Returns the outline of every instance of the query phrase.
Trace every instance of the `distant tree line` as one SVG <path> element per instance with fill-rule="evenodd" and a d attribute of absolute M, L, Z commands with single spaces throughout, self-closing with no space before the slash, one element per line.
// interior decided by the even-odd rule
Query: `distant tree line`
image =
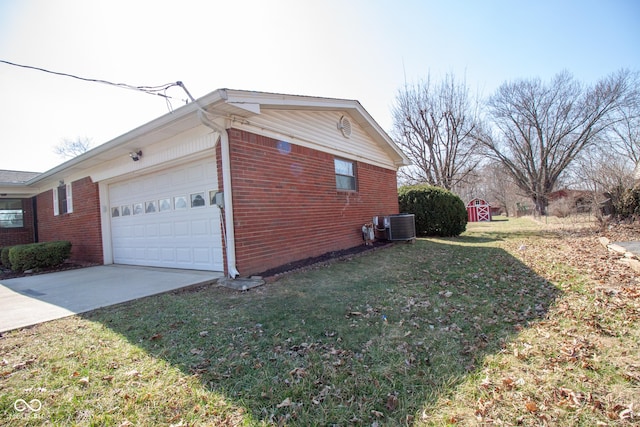
<path fill-rule="evenodd" d="M 471 93 L 466 83 L 449 74 L 439 81 L 435 81 L 429 76 L 418 84 L 406 85 L 397 92 L 393 109 L 393 138 L 409 157 L 413 164 L 400 170 L 399 178 L 403 184 L 424 183 L 441 187 L 455 192 L 466 200 L 481 195 L 506 206 L 530 204 L 532 212 L 542 215 L 547 213 L 551 194 L 561 186 L 573 186 L 615 196 L 633 185 L 633 172 L 640 159 L 640 73 L 622 69 L 601 79 L 592 85 L 583 84 L 565 70 L 546 82 L 537 78 L 516 80 L 504 83 L 485 100 Z"/>

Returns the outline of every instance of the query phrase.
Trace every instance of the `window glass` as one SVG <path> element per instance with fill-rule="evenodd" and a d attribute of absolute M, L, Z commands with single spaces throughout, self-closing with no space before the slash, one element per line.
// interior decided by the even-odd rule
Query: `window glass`
<path fill-rule="evenodd" d="M 143 204 L 141 203 L 134 203 L 133 206 L 133 215 L 137 215 L 142 214 L 144 213 Z"/>
<path fill-rule="evenodd" d="M 58 208 L 59 214 L 63 214 L 67 213 L 67 195 L 66 186 L 62 185 L 57 188 L 58 199 L 57 197 L 58 203 Z"/>
<path fill-rule="evenodd" d="M 174 199 L 174 207 L 176 210 L 181 209 L 186 209 L 187 207 L 187 201 L 186 196 L 175 196 Z"/>
<path fill-rule="evenodd" d="M 0 228 L 20 228 L 24 226 L 24 222 L 22 206 L 22 200 L 18 199 L 0 199 Z"/>
<path fill-rule="evenodd" d="M 356 181 L 353 162 L 340 159 L 335 159 L 334 162 L 335 166 L 336 182 L 336 189 L 343 190 L 356 191 Z"/>
<path fill-rule="evenodd" d="M 335 159 L 335 170 L 336 174 L 352 176 L 354 175 L 353 170 L 353 163 L 351 162 L 339 159 Z"/>
<path fill-rule="evenodd" d="M 163 199 L 159 200 L 159 210 L 160 212 L 167 211 L 171 210 L 171 200 L 168 198 Z"/>
<path fill-rule="evenodd" d="M 145 203 L 145 213 L 153 213 L 157 211 L 157 207 L 156 206 L 157 202 L 155 201 L 149 201 Z"/>
<path fill-rule="evenodd" d="M 204 193 L 195 193 L 197 194 L 192 194 L 190 195 L 191 201 L 191 207 L 200 207 L 205 206 L 205 204 Z"/>

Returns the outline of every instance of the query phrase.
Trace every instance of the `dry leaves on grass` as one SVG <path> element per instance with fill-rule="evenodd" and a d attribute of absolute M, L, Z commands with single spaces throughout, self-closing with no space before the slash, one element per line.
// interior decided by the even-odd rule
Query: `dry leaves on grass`
<path fill-rule="evenodd" d="M 498 357 L 499 365 L 486 369 L 486 378 L 477 385 L 482 397 L 476 399 L 474 407 L 475 419 L 483 423 L 500 424 L 509 419 L 517 419 L 518 424 L 562 425 L 579 420 L 587 425 L 608 425 L 613 421 L 624 425 L 640 421 L 640 415 L 633 406 L 639 397 L 637 386 L 640 382 L 640 362 L 637 349 L 637 325 L 640 318 L 640 278 L 631 268 L 618 262 L 621 255 L 607 251 L 598 241 L 597 235 L 583 230 L 579 233 L 564 232 L 559 236 L 521 241 L 505 241 L 502 246 L 537 273 L 563 290 L 543 319 L 521 330 L 521 335 L 504 349 Z M 624 237 L 618 235 L 611 240 L 638 240 L 638 235 Z M 597 381 L 601 377 L 609 378 L 607 383 Z"/>

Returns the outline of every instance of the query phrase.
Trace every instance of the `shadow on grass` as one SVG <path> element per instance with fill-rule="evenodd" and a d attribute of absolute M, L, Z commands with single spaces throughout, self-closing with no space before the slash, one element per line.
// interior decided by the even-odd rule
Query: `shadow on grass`
<path fill-rule="evenodd" d="M 412 423 L 425 407 L 450 394 L 465 377 L 475 373 L 486 356 L 500 351 L 521 329 L 543 317 L 558 295 L 558 290 L 505 251 L 481 244 L 489 240 L 469 236 L 461 240 L 465 245 L 420 239 L 414 244 L 401 244 L 318 269 L 287 276 L 274 283 L 241 294 L 213 286 L 162 295 L 90 313 L 85 318 L 102 323 L 154 357 L 162 359 L 189 375 L 197 376 L 204 388 L 223 395 L 236 406 L 244 407 L 247 424 L 331 425 Z"/>

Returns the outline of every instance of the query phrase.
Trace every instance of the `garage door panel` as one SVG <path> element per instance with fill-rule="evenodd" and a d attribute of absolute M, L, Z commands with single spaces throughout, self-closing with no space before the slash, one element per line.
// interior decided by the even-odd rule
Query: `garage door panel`
<path fill-rule="evenodd" d="M 174 262 L 175 260 L 175 252 L 173 248 L 162 248 L 161 252 L 162 254 L 161 260 L 165 262 Z"/>
<path fill-rule="evenodd" d="M 194 261 L 197 263 L 202 263 L 200 264 L 206 263 L 210 261 L 210 256 L 211 254 L 209 249 L 207 248 L 194 248 L 193 254 L 194 256 Z"/>
<path fill-rule="evenodd" d="M 215 169 L 215 158 L 207 159 L 149 175 L 110 185 L 109 190 L 111 208 L 118 206 L 123 213 L 125 206 L 143 206 L 142 212 L 138 214 L 111 217 L 112 240 L 115 263 L 212 270 L 217 271 L 223 270 L 220 210 L 207 200 L 204 206 L 191 206 L 191 201 L 198 195 L 204 195 L 206 200 L 209 191 L 217 188 L 217 173 Z"/>
<path fill-rule="evenodd" d="M 145 231 L 148 238 L 158 236 L 158 224 L 154 223 L 150 224 L 148 224 Z"/>
<path fill-rule="evenodd" d="M 139 224 L 134 227 L 134 231 L 133 235 L 138 238 L 141 237 L 145 237 L 146 235 L 145 230 L 146 232 L 146 228 L 144 224 Z"/>
<path fill-rule="evenodd" d="M 146 254 L 146 258 L 150 260 L 157 261 L 160 259 L 159 256 L 159 249 L 155 248 L 148 248 Z"/>
<path fill-rule="evenodd" d="M 171 175 L 172 186 L 177 187 L 175 186 L 179 186 L 183 184 L 187 181 L 186 170 L 175 170 Z"/>
<path fill-rule="evenodd" d="M 191 249 L 189 248 L 176 248 L 176 258 L 177 262 L 182 263 L 188 262 L 191 261 Z"/>
<path fill-rule="evenodd" d="M 171 223 L 169 222 L 163 222 L 158 224 L 158 232 L 159 236 L 165 237 L 168 236 L 172 236 L 173 234 L 173 228 Z"/>
<path fill-rule="evenodd" d="M 146 259 L 145 254 L 146 256 L 146 251 L 144 247 L 136 247 L 138 248 L 134 248 L 134 259 L 138 261 L 144 260 Z"/>
<path fill-rule="evenodd" d="M 205 236 L 210 234 L 210 227 L 208 226 L 208 222 L 205 218 L 201 220 L 196 220 L 191 222 L 191 234 L 194 236 Z"/>
<path fill-rule="evenodd" d="M 182 222 L 178 222 L 174 223 L 174 235 L 177 237 L 188 237 L 190 236 L 189 223 L 185 221 L 180 221 Z"/>

